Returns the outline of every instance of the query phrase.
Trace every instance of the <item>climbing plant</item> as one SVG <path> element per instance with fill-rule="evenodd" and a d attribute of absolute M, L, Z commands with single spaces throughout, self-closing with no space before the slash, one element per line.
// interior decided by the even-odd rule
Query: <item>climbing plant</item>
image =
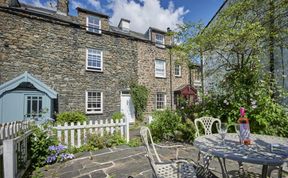
<path fill-rule="evenodd" d="M 147 102 L 149 94 L 149 90 L 145 86 L 133 83 L 133 84 L 130 85 L 131 93 L 131 95 L 135 110 L 136 119 L 141 120 L 143 120 L 143 114 L 146 108 L 147 104 Z"/>

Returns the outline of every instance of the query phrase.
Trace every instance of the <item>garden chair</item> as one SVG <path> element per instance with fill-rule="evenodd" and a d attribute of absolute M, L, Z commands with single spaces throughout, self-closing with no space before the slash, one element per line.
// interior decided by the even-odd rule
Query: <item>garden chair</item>
<path fill-rule="evenodd" d="M 194 120 L 194 122 L 196 130 L 196 135 L 195 135 L 196 137 L 200 136 L 200 133 L 198 127 L 198 122 L 201 123 L 204 128 L 204 131 L 205 135 L 209 135 L 212 134 L 212 125 L 216 122 L 218 122 L 220 125 L 221 123 L 220 119 L 211 117 L 200 117 L 202 118 L 198 118 Z"/>
<path fill-rule="evenodd" d="M 202 117 L 194 120 L 194 123 L 196 130 L 195 136 L 197 137 L 200 136 L 199 128 L 198 127 L 198 123 L 201 123 L 204 128 L 204 133 L 205 135 L 209 135 L 212 134 L 212 126 L 215 122 L 219 122 L 217 123 L 221 124 L 221 120 L 217 118 L 209 117 Z M 198 162 L 199 162 L 201 158 L 201 154 L 203 154 L 203 166 L 208 169 L 209 166 L 209 169 L 213 170 L 215 168 L 211 168 L 210 169 L 209 164 L 213 157 L 211 154 L 202 152 L 199 151 L 198 156 Z"/>
<path fill-rule="evenodd" d="M 141 127 L 140 132 L 141 137 L 143 142 L 144 142 L 146 151 L 146 155 L 145 155 L 148 159 L 153 172 L 153 176 L 157 178 L 194 178 L 200 175 L 199 177 L 214 177 L 213 173 L 208 172 L 204 172 L 206 171 L 200 167 L 198 167 L 196 163 L 190 162 L 186 160 L 182 160 L 178 159 L 178 148 L 182 146 L 183 145 L 167 146 L 163 146 L 155 144 L 154 143 L 151 134 L 150 130 L 146 127 Z M 176 159 L 171 161 L 168 161 L 162 162 L 155 148 L 155 146 L 163 148 L 176 148 Z"/>

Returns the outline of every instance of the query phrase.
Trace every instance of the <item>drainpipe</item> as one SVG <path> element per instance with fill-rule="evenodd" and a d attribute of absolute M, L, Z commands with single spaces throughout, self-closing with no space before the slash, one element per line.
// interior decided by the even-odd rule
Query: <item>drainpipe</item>
<path fill-rule="evenodd" d="M 170 59 L 170 97 L 171 95 L 170 99 L 171 97 L 170 101 L 171 111 L 173 108 L 173 97 L 172 82 L 172 51 L 170 47 L 169 51 Z"/>
<path fill-rule="evenodd" d="M 201 90 L 202 96 L 202 103 L 204 103 L 204 72 L 203 65 L 204 67 L 203 53 L 201 49 L 200 54 L 201 66 L 200 71 L 201 69 L 201 88 L 202 92 Z"/>
<path fill-rule="evenodd" d="M 172 38 L 170 38 L 171 42 L 170 40 L 169 52 L 169 56 L 170 60 L 169 58 L 170 66 L 170 106 L 172 111 L 173 107 L 173 97 L 172 82 L 172 55 L 173 39 L 173 35 L 168 35 Z M 168 33 L 172 31 L 171 30 L 168 26 L 167 31 Z"/>

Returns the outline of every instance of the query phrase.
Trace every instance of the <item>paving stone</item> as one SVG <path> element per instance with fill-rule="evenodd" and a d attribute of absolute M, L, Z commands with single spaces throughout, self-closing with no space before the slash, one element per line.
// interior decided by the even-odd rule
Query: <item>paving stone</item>
<path fill-rule="evenodd" d="M 76 171 L 66 172 L 60 175 L 60 178 L 68 178 L 75 177 L 81 174 L 79 172 L 77 169 Z"/>
<path fill-rule="evenodd" d="M 108 176 L 103 172 L 105 171 L 100 170 L 102 171 L 97 171 L 93 172 L 89 175 L 91 175 L 91 178 L 105 178 Z"/>
<path fill-rule="evenodd" d="M 127 149 L 125 150 L 121 150 L 116 152 L 112 152 L 108 154 L 100 155 L 93 156 L 93 160 L 97 162 L 107 162 L 116 160 L 129 156 L 136 154 L 141 153 L 140 149 Z"/>
<path fill-rule="evenodd" d="M 74 154 L 75 158 L 86 157 L 87 156 L 91 156 L 91 153 L 89 152 L 82 152 Z"/>
<path fill-rule="evenodd" d="M 128 148 L 122 147 L 118 147 L 112 150 L 112 153 L 109 149 L 105 149 L 94 152 L 93 159 L 85 158 L 80 158 L 68 161 L 64 163 L 57 164 L 43 168 L 41 169 L 44 174 L 45 178 L 56 177 L 71 178 L 76 176 L 85 178 L 92 177 L 102 178 L 107 177 L 106 173 L 114 178 L 127 178 L 128 176 L 132 176 L 135 178 L 148 178 L 152 177 L 152 171 L 148 160 L 145 156 L 145 152 L 144 147 Z M 261 173 L 262 169 L 262 165 L 257 165 L 244 163 L 244 169 L 245 171 L 243 175 L 240 175 L 238 171 L 238 162 L 227 159 L 226 161 L 227 169 L 229 172 L 230 177 L 241 177 L 246 178 L 255 177 L 259 177 Z M 179 150 L 179 157 L 182 157 L 186 159 L 191 159 L 197 162 L 198 154 L 198 150 L 192 146 L 188 149 Z M 175 149 L 157 149 L 160 156 L 162 160 L 170 159 L 170 157 L 175 158 Z M 210 167 L 216 169 L 212 171 L 217 177 L 222 177 L 222 173 L 221 168 L 219 164 L 218 159 L 214 158 L 210 163 Z M 272 178 L 277 177 L 277 171 L 274 171 L 272 177 Z M 288 178 L 285 174 L 283 178 Z M 100 164 L 105 163 L 107 164 Z"/>
<path fill-rule="evenodd" d="M 89 173 L 88 175 L 83 175 L 76 178 L 90 178 L 90 177 Z"/>
<path fill-rule="evenodd" d="M 116 164 L 111 168 L 109 168 L 106 172 L 110 175 L 118 175 L 115 177 L 121 177 L 119 176 L 126 177 L 139 174 L 139 173 L 150 169 L 150 167 L 149 162 L 144 159 L 141 159 L 137 161 L 131 157 L 132 158 L 129 158 L 118 160 L 114 162 Z M 145 158 L 144 155 L 143 158 Z M 128 165 L 130 166 L 127 166 Z"/>
<path fill-rule="evenodd" d="M 127 145 L 122 145 L 118 146 L 112 149 L 114 152 L 114 150 L 117 151 L 118 150 L 131 149 L 131 147 Z"/>
<path fill-rule="evenodd" d="M 80 170 L 80 174 L 88 173 L 96 170 L 107 168 L 113 166 L 113 164 L 111 163 L 103 164 L 95 163 L 91 163 L 87 165 L 82 169 Z"/>
<path fill-rule="evenodd" d="M 100 154 L 107 153 L 111 152 L 111 150 L 107 148 L 103 149 L 89 152 L 92 154 L 90 155 L 96 155 Z"/>
<path fill-rule="evenodd" d="M 59 170 L 60 173 L 69 172 L 74 171 L 80 169 L 84 168 L 83 167 L 82 164 L 81 164 L 77 162 L 75 162 L 75 163 L 64 168 Z"/>

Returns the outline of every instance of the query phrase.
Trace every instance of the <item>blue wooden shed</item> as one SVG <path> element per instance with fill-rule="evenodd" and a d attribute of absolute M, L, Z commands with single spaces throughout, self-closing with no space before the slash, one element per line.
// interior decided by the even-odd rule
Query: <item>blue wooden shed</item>
<path fill-rule="evenodd" d="M 18 121 L 30 118 L 46 118 L 50 117 L 51 118 L 54 111 L 54 104 L 57 99 L 57 93 L 45 84 L 31 75 L 27 71 L 25 73 L 7 82 L 0 85 L 0 123 L 12 122 L 13 121 Z"/>

